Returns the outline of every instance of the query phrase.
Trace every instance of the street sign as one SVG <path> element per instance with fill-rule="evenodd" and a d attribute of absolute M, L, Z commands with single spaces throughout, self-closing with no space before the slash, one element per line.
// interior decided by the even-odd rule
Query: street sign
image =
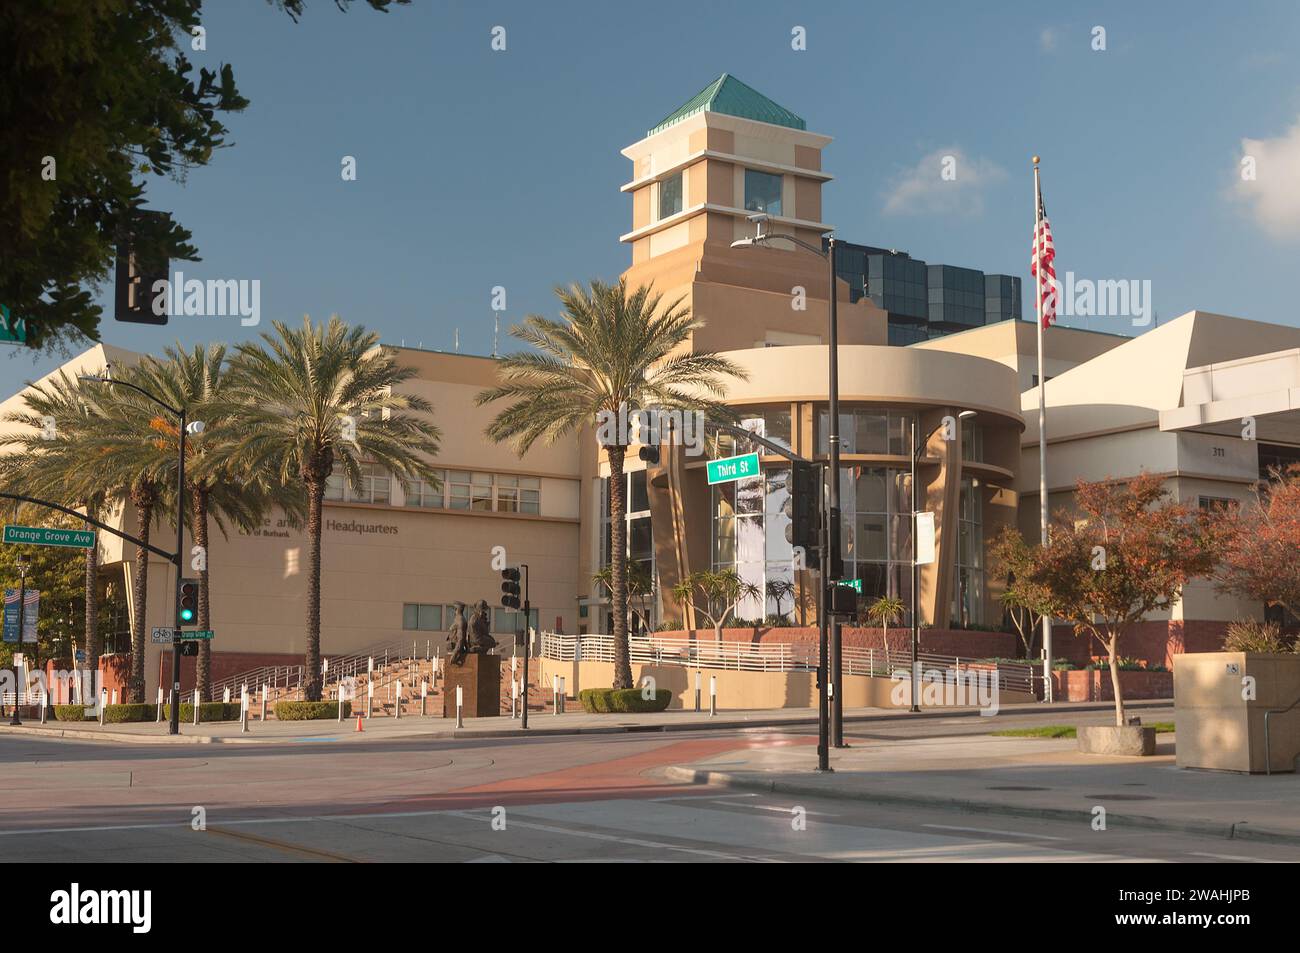
<path fill-rule="evenodd" d="M 734 481 L 749 477 L 754 477 L 760 475 L 759 458 L 757 452 L 707 462 L 707 481 L 710 485 Z"/>
<path fill-rule="evenodd" d="M 213 630 L 196 630 L 192 631 L 182 630 L 179 635 L 181 641 L 209 641 L 213 639 L 215 634 Z"/>
<path fill-rule="evenodd" d="M 917 532 L 916 561 L 918 565 L 927 565 L 935 562 L 935 514 L 931 512 L 922 512 L 917 514 Z"/>
<path fill-rule="evenodd" d="M 37 640 L 37 625 L 39 617 L 40 591 L 32 589 L 25 589 L 25 605 L 23 611 L 23 643 L 35 644 Z M 18 644 L 18 602 L 19 590 L 6 588 L 4 592 L 3 631 L 3 642 Z"/>
<path fill-rule="evenodd" d="M 12 316 L 10 308 L 0 303 L 0 342 L 24 344 L 27 338 L 25 320 L 20 317 L 16 318 Z"/>
<path fill-rule="evenodd" d="M 70 547 L 88 549 L 95 545 L 95 531 L 22 526 L 18 525 L 4 525 L 3 542 L 7 544 L 22 544 L 61 547 Z"/>
<path fill-rule="evenodd" d="M 151 644 L 169 644 L 174 641 L 174 631 L 172 628 L 160 627 L 154 627 L 151 633 Z"/>
<path fill-rule="evenodd" d="M 862 580 L 858 578 L 853 579 L 838 580 L 837 585 L 847 588 L 851 588 L 861 596 L 862 590 Z"/>

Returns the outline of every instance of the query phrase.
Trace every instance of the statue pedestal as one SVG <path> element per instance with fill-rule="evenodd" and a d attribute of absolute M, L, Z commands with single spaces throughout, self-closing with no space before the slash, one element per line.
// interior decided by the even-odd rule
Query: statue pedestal
<path fill-rule="evenodd" d="M 449 661 L 444 665 L 443 706 L 443 717 L 454 718 L 456 713 L 456 690 L 458 686 L 462 689 L 464 717 L 500 716 L 501 657 L 496 655 L 468 654 L 462 666 L 451 665 Z"/>

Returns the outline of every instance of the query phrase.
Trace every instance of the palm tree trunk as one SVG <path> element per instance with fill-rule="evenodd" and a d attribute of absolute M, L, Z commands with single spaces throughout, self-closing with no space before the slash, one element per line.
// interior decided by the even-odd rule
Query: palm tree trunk
<path fill-rule="evenodd" d="M 626 507 L 624 470 L 625 448 L 621 446 L 609 446 L 607 452 L 610 468 L 611 572 L 613 634 L 614 646 L 614 670 L 613 689 L 633 688 L 627 626 L 627 552 L 625 511 Z"/>
<path fill-rule="evenodd" d="M 131 633 L 131 663 L 129 689 L 131 701 L 138 704 L 144 702 L 145 666 L 145 627 L 147 612 L 147 601 L 149 558 L 148 544 L 150 539 L 150 530 L 153 519 L 154 497 L 150 491 L 143 491 L 135 495 L 141 545 L 137 547 Z"/>
<path fill-rule="evenodd" d="M 98 628 L 98 542 L 86 550 L 85 559 L 85 612 L 84 647 L 87 664 L 91 671 L 97 671 L 99 656 L 102 650 Z M 97 518 L 97 507 L 88 503 L 86 508 L 88 517 Z M 89 523 L 85 523 L 85 529 L 92 532 L 96 529 Z"/>
<path fill-rule="evenodd" d="M 198 626 L 200 630 L 211 630 L 210 607 L 210 582 L 208 557 L 208 499 L 209 489 L 204 482 L 191 488 L 193 531 L 195 545 L 201 547 L 204 554 L 203 567 L 199 572 Z M 211 698 L 211 644 L 207 639 L 199 641 L 199 651 L 196 661 L 196 686 L 201 690 L 203 698 Z"/>
<path fill-rule="evenodd" d="M 311 480 L 307 483 L 308 499 L 307 529 L 310 547 L 307 601 L 307 636 L 304 663 L 304 696 L 307 701 L 321 701 L 322 689 L 320 634 L 321 606 L 321 559 L 323 499 L 325 487 L 324 481 Z"/>

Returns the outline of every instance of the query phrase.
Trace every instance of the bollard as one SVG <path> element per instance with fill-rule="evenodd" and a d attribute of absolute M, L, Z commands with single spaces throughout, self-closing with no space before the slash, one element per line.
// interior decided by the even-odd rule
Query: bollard
<path fill-rule="evenodd" d="M 427 707 L 428 685 L 427 680 L 421 680 L 421 717 L 427 716 Z"/>
<path fill-rule="evenodd" d="M 367 684 L 367 712 L 366 714 L 367 720 L 373 716 L 373 701 L 374 687 L 373 682 L 368 679 Z"/>
<path fill-rule="evenodd" d="M 105 714 L 109 696 L 107 689 L 102 689 L 100 697 L 99 716 L 99 723 L 101 727 L 105 724 Z M 15 693 L 15 708 L 18 702 L 18 697 Z"/>
<path fill-rule="evenodd" d="M 249 698 L 246 686 L 241 691 L 241 733 L 249 733 L 248 717 L 249 711 Z"/>
<path fill-rule="evenodd" d="M 715 717 L 716 713 L 717 681 L 717 675 L 711 675 L 710 680 L 710 715 Z"/>
<path fill-rule="evenodd" d="M 265 722 L 267 719 L 267 703 L 269 691 L 269 687 L 265 682 L 262 687 L 261 702 L 261 721 Z"/>
<path fill-rule="evenodd" d="M 226 687 L 223 691 L 223 704 L 229 704 L 231 699 L 231 691 L 229 687 Z"/>
<path fill-rule="evenodd" d="M 113 689 L 111 693 L 111 704 L 116 705 L 118 702 L 118 689 Z"/>
<path fill-rule="evenodd" d="M 458 685 L 456 688 L 456 728 L 464 728 L 463 717 L 463 687 Z"/>
<path fill-rule="evenodd" d="M 695 697 L 695 710 L 697 713 L 701 711 L 701 672 L 697 669 L 695 673 L 694 695 Z"/>
<path fill-rule="evenodd" d="M 426 640 L 426 656 L 424 660 L 429 661 L 431 657 L 430 652 L 431 640 Z"/>
<path fill-rule="evenodd" d="M 396 687 L 395 696 L 395 718 L 400 719 L 401 715 L 402 697 L 402 686 L 401 681 L 399 678 L 395 683 Z"/>
<path fill-rule="evenodd" d="M 45 724 L 47 720 L 48 698 L 48 691 L 42 688 L 41 695 L 40 723 Z"/>
<path fill-rule="evenodd" d="M 552 692 L 553 710 L 553 714 L 558 715 L 559 713 L 558 705 L 559 689 L 559 676 L 554 673 L 553 678 Z"/>
<path fill-rule="evenodd" d="M 567 692 L 566 679 L 562 676 L 559 681 L 560 687 L 560 697 L 559 714 L 563 714 L 567 705 Z"/>
<path fill-rule="evenodd" d="M 511 717 L 513 721 L 517 716 L 518 682 L 512 677 L 511 684 Z M 513 664 L 512 666 L 512 675 L 513 677 Z M 514 660 L 512 657 L 512 664 Z"/>
<path fill-rule="evenodd" d="M 162 713 L 164 693 L 162 688 L 160 685 L 157 691 L 157 707 L 156 722 L 160 723 L 162 720 Z"/>
<path fill-rule="evenodd" d="M 197 726 L 200 722 L 201 692 L 197 687 L 194 691 L 193 714 L 193 724 Z"/>

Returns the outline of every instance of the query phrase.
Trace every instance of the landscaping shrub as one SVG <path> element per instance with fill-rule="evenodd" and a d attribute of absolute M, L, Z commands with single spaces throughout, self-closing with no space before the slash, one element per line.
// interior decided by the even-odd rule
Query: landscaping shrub
<path fill-rule="evenodd" d="M 586 713 L 611 713 L 610 698 L 614 690 L 609 688 L 596 688 L 592 689 L 583 689 L 579 691 L 579 699 Z"/>
<path fill-rule="evenodd" d="M 240 704 L 236 702 L 227 703 L 221 702 L 205 702 L 200 705 L 200 723 L 238 720 L 240 716 Z M 192 702 L 182 702 L 179 711 L 179 722 L 184 723 L 193 723 L 194 711 Z M 170 720 L 170 705 L 164 704 L 163 709 L 163 720 Z"/>
<path fill-rule="evenodd" d="M 648 699 L 642 697 L 643 689 L 635 688 L 630 689 L 594 688 L 579 691 L 579 699 L 587 713 L 633 713 L 656 712 L 665 710 L 671 702 L 672 694 L 668 689 L 656 689 L 655 697 Z"/>
<path fill-rule="evenodd" d="M 333 719 L 338 720 L 338 701 L 278 701 L 274 707 L 275 718 L 281 721 L 304 720 Z M 351 717 L 351 701 L 344 701 L 343 718 Z"/>
<path fill-rule="evenodd" d="M 86 714 L 87 706 L 79 704 L 73 705 L 58 705 L 52 706 L 56 721 L 78 722 L 86 720 Z"/>
<path fill-rule="evenodd" d="M 156 719 L 156 706 L 146 703 L 134 704 L 126 703 L 124 704 L 109 705 L 105 707 L 104 718 L 105 723 L 122 723 L 152 721 Z"/>
<path fill-rule="evenodd" d="M 1260 622 L 1253 620 L 1234 621 L 1229 625 L 1223 647 L 1225 651 L 1276 654 L 1286 653 L 1292 650 L 1285 644 L 1278 625 L 1270 622 Z M 1299 641 L 1296 648 L 1300 648 Z"/>

